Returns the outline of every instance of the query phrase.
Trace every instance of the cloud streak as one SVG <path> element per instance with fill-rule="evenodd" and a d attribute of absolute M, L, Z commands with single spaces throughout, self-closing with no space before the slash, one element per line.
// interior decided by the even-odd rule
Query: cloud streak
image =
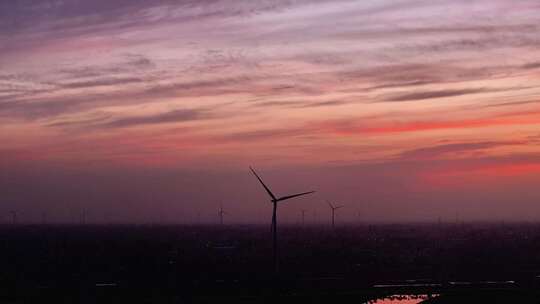
<path fill-rule="evenodd" d="M 533 125 L 540 124 L 540 118 L 534 113 L 530 114 L 526 113 L 521 114 L 517 113 L 497 117 L 481 118 L 473 119 L 429 121 L 430 120 L 420 121 L 412 121 L 400 123 L 384 122 L 379 122 L 375 121 L 371 127 L 358 122 L 362 119 L 352 119 L 324 122 L 320 124 L 320 128 L 339 135 L 372 134 L 395 134 L 417 132 L 422 132 L 443 130 L 484 128 L 500 126 L 525 125 Z"/>
<path fill-rule="evenodd" d="M 434 91 L 422 92 L 418 92 L 410 93 L 399 95 L 386 99 L 386 101 L 400 102 L 413 101 L 442 98 L 460 96 L 474 94 L 483 93 L 489 90 L 481 88 L 476 89 L 471 89 L 449 90 Z"/>
<path fill-rule="evenodd" d="M 508 146 L 523 145 L 528 144 L 524 141 L 501 141 L 497 142 L 484 142 L 462 143 L 455 143 L 422 148 L 406 151 L 400 154 L 399 157 L 405 159 L 426 159 L 435 158 L 448 155 L 449 154 L 461 154 L 482 151 L 495 148 Z"/>
<path fill-rule="evenodd" d="M 86 121 L 75 123 L 81 127 L 85 126 L 100 129 L 111 129 L 135 127 L 173 123 L 180 123 L 204 120 L 215 118 L 209 110 L 195 109 L 180 109 L 151 115 L 144 115 L 112 119 L 104 122 L 100 119 L 97 121 Z M 56 123 L 51 125 L 58 127 L 65 126 L 65 122 L 61 123 Z"/>

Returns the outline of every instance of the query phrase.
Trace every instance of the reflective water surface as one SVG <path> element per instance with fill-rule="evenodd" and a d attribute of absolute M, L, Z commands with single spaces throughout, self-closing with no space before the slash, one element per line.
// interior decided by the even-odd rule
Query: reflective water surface
<path fill-rule="evenodd" d="M 433 298 L 439 295 L 432 295 L 422 294 L 420 295 L 393 295 L 378 299 L 369 301 L 368 300 L 367 304 L 417 304 L 429 298 Z"/>

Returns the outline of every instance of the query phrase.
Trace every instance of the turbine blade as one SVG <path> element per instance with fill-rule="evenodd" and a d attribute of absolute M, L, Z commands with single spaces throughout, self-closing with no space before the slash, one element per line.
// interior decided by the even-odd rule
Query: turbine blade
<path fill-rule="evenodd" d="M 335 209 L 339 209 L 345 207 L 343 206 L 339 206 L 335 207 Z"/>
<path fill-rule="evenodd" d="M 264 183 L 261 178 L 260 178 L 252 167 L 250 167 L 250 169 L 252 172 L 257 178 L 261 184 L 262 185 L 273 200 L 277 200 L 273 193 L 270 190 Z"/>
<path fill-rule="evenodd" d="M 306 192 L 292 195 L 281 197 L 278 199 L 276 200 L 278 201 L 282 201 L 292 198 L 305 195 L 310 194 L 316 192 L 314 191 L 308 191 L 310 192 Z"/>
<path fill-rule="evenodd" d="M 326 200 L 327 204 L 329 205 L 331 209 L 335 209 L 335 207 L 329 202 L 331 201 Z"/>

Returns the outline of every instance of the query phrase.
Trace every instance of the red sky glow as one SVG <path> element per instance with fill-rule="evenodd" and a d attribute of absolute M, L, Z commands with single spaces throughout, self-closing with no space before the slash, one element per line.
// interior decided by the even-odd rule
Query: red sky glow
<path fill-rule="evenodd" d="M 352 1 L 348 0 L 252 1 L 115 1 L 3 1 L 0 5 L 0 183 L 2 198 L 0 221 L 8 221 L 8 210 L 20 210 L 22 220 L 36 221 L 44 211 L 58 222 L 71 222 L 82 208 L 87 209 L 94 222 L 216 222 L 219 203 L 229 210 L 230 222 L 267 222 L 270 204 L 247 168 L 252 164 L 278 193 L 317 189 L 317 194 L 290 202 L 283 209 L 282 221 L 296 223 L 302 209 L 311 210 L 313 222 L 328 223 L 325 199 L 335 200 L 346 206 L 339 215 L 344 222 L 371 221 L 424 221 L 453 218 L 457 210 L 465 220 L 540 220 L 540 9 L 535 0 L 419 1 Z"/>

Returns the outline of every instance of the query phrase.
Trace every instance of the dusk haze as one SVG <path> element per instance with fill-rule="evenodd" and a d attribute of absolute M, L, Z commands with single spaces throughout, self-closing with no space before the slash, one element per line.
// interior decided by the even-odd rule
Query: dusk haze
<path fill-rule="evenodd" d="M 411 304 L 478 303 L 538 303 L 540 293 L 540 0 L 0 0 L 0 270 L 0 303 L 13 303 L 327 303 Z"/>
<path fill-rule="evenodd" d="M 223 197 L 235 215 L 230 220 L 241 222 L 268 221 L 265 197 L 248 171 L 249 164 L 265 170 L 268 184 L 281 193 L 315 186 L 319 192 L 282 209 L 285 220 L 295 222 L 301 209 L 310 208 L 324 213 L 328 197 L 348 204 L 342 218 L 355 222 L 359 210 L 366 221 L 428 221 L 441 217 L 452 221 L 457 213 L 469 220 L 540 220 L 538 181 L 540 176 L 540 51 L 540 5 L 533 1 L 278 1 L 3 1 L 0 5 L 0 187 L 2 191 L 2 214 L 17 208 L 23 221 L 39 221 L 45 208 L 53 221 L 70 221 L 83 207 L 89 210 L 92 221 L 133 222 L 193 222 L 198 211 L 204 221 L 215 220 L 215 211 Z"/>

